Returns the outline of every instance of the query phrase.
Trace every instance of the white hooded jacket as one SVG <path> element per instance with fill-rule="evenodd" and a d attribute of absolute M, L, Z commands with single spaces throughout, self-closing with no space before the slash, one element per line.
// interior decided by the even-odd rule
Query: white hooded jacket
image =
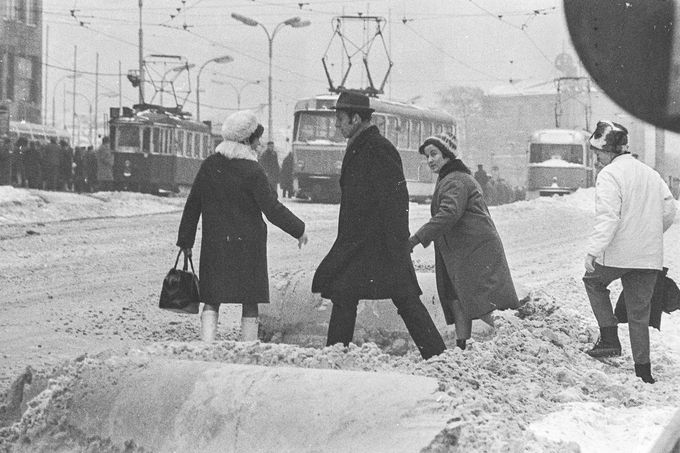
<path fill-rule="evenodd" d="M 596 262 L 605 266 L 623 268 L 652 269 L 663 269 L 663 234 L 672 224 L 677 210 L 676 203 L 667 185 L 658 173 L 653 169 L 629 154 L 624 154 L 617 157 L 600 171 L 596 184 L 596 222 L 587 247 L 587 253 L 596 257 Z"/>

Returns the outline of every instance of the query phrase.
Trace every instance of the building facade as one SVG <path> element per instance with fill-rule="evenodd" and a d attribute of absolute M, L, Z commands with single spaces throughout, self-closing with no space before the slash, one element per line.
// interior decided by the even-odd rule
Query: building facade
<path fill-rule="evenodd" d="M 42 123 L 42 19 L 42 0 L 0 0 L 0 103 L 8 107 L 11 120 L 16 121 L 24 121 L 38 124 Z"/>

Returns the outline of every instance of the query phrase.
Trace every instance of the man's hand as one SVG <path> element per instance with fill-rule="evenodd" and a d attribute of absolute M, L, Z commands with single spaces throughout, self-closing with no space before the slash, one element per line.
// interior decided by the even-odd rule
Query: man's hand
<path fill-rule="evenodd" d="M 306 233 L 302 233 L 304 234 L 299 238 L 298 239 L 298 248 L 301 249 L 303 245 L 307 244 L 308 240 L 308 237 Z"/>
<path fill-rule="evenodd" d="M 591 273 L 595 271 L 594 265 L 595 259 L 596 257 L 592 255 L 588 254 L 589 255 L 586 255 L 585 261 L 584 263 L 586 271 Z"/>

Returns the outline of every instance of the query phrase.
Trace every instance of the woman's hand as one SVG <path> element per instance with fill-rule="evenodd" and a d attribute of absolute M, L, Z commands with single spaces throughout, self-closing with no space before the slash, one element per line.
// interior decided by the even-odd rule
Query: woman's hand
<path fill-rule="evenodd" d="M 181 252 L 184 253 L 185 257 L 187 258 L 191 258 L 192 256 L 192 248 L 181 248 Z"/>
<path fill-rule="evenodd" d="M 306 233 L 302 233 L 304 234 L 298 238 L 298 248 L 301 249 L 303 245 L 306 245 L 308 241 L 308 237 Z"/>

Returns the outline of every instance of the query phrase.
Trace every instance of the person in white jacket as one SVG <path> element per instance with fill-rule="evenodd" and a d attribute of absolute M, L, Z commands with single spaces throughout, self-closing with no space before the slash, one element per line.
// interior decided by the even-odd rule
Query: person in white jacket
<path fill-rule="evenodd" d="M 586 274 L 583 279 L 588 297 L 600 330 L 600 337 L 594 347 L 587 352 L 590 356 L 598 358 L 622 355 L 618 336 L 617 325 L 607 287 L 616 279 L 621 279 L 628 318 L 631 347 L 637 376 L 647 383 L 655 383 L 651 373 L 649 335 L 648 325 L 650 314 L 651 299 L 658 274 L 663 266 L 663 233 L 672 225 L 676 212 L 676 202 L 662 177 L 653 169 L 631 155 L 628 151 L 628 131 L 620 124 L 601 120 L 589 140 L 590 148 L 596 153 L 597 161 L 603 167 L 597 176 L 596 187 L 596 219 L 593 231 L 589 239 L 585 261 Z"/>

